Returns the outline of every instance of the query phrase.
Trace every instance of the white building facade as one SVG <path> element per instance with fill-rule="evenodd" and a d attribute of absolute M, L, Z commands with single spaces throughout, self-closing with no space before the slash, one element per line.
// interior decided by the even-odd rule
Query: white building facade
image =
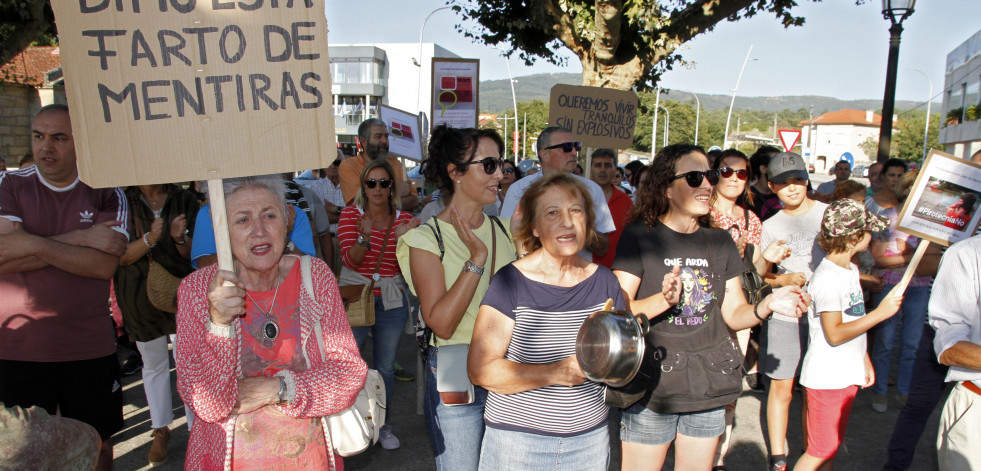
<path fill-rule="evenodd" d="M 339 142 L 348 153 L 352 153 L 358 126 L 363 119 L 379 116 L 379 105 L 384 105 L 412 113 L 429 109 L 431 98 L 429 91 L 431 83 L 433 57 L 458 58 L 456 54 L 434 43 L 422 43 L 422 61 L 419 61 L 420 43 L 376 43 L 372 44 L 342 44 L 329 46 L 329 53 L 332 81 L 333 110 L 335 119 L 335 131 Z"/>
<path fill-rule="evenodd" d="M 943 145 L 947 153 L 967 159 L 974 153 L 981 150 L 981 100 L 981 29 L 948 54 L 946 64 L 941 123 L 938 139 L 939 144 Z"/>
<path fill-rule="evenodd" d="M 875 159 L 875 155 L 869 156 L 861 149 L 861 144 L 870 138 L 878 139 L 881 122 L 881 116 L 869 111 L 847 109 L 822 114 L 809 121 L 801 121 L 801 147 L 809 162 L 815 165 L 815 172 L 825 172 L 847 153 L 852 154 L 853 165 L 870 165 Z"/>

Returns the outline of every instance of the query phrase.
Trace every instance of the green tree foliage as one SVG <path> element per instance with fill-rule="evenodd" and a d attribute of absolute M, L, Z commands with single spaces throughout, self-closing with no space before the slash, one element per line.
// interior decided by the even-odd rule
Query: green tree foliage
<path fill-rule="evenodd" d="M 22 51 L 36 41 L 43 45 L 50 44 L 56 33 L 54 25 L 54 16 L 48 1 L 44 0 L 0 0 L 0 64 L 5 64 Z"/>
<path fill-rule="evenodd" d="M 890 157 L 894 157 L 909 161 L 919 161 L 924 157 L 923 150 L 923 140 L 926 114 L 925 110 L 916 109 L 904 112 L 898 116 L 898 120 L 894 124 L 890 149 Z M 941 113 L 931 113 L 930 124 L 927 146 L 927 152 L 931 149 L 943 150 L 938 141 L 938 137 L 941 119 Z M 864 152 L 874 160 L 878 150 L 878 137 L 874 136 L 868 138 L 859 145 Z"/>
<path fill-rule="evenodd" d="M 621 89 L 653 87 L 662 73 L 684 62 L 678 51 L 679 47 L 696 36 L 712 30 L 721 21 L 735 21 L 761 13 L 772 13 L 784 27 L 803 25 L 805 18 L 792 15 L 790 11 L 797 0 L 673 0 L 661 1 L 637 0 L 448 0 L 448 4 L 466 20 L 474 20 L 482 27 L 477 31 L 459 30 L 469 37 L 489 45 L 504 45 L 512 48 L 506 55 L 516 53 L 529 65 L 539 58 L 557 64 L 563 62 L 556 52 L 562 48 L 568 49 L 580 59 L 583 67 L 582 85 Z"/>

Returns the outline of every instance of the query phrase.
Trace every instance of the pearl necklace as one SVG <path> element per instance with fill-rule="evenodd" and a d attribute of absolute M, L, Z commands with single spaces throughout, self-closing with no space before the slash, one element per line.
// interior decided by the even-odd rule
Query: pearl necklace
<path fill-rule="evenodd" d="M 249 293 L 246 289 L 246 295 L 264 317 L 267 321 L 263 324 L 262 331 L 263 337 L 268 341 L 275 341 L 278 337 L 280 330 L 278 324 L 272 318 L 270 314 L 275 304 L 275 301 L 278 294 L 278 289 L 281 283 L 278 275 L 277 278 L 277 283 L 272 300 L 268 310 L 263 311 Z"/>

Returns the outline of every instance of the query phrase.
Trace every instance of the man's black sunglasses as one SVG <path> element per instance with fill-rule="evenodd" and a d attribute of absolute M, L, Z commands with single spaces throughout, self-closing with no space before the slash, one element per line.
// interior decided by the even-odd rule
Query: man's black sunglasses
<path fill-rule="evenodd" d="M 577 151 L 581 150 L 581 142 L 576 141 L 574 142 L 566 142 L 549 146 L 544 149 L 546 150 L 562 148 L 563 152 L 571 152 L 573 148 Z"/>
<path fill-rule="evenodd" d="M 688 185 L 693 188 L 697 188 L 702 184 L 703 178 L 707 178 L 710 184 L 714 186 L 718 183 L 720 175 L 719 169 L 714 170 L 700 171 L 692 171 L 673 176 L 670 181 L 672 182 L 684 177 Z"/>
<path fill-rule="evenodd" d="M 503 162 L 500 158 L 490 157 L 486 157 L 479 160 L 474 160 L 467 162 L 458 164 L 458 166 L 463 167 L 479 163 L 483 164 L 483 169 L 485 173 L 489 175 L 495 173 L 499 166 L 503 166 Z"/>
<path fill-rule="evenodd" d="M 364 182 L 365 186 L 370 189 L 374 189 L 378 184 L 383 189 L 388 189 L 392 185 L 393 181 L 390 179 L 385 178 L 385 179 L 376 180 L 374 179 L 369 179 Z"/>

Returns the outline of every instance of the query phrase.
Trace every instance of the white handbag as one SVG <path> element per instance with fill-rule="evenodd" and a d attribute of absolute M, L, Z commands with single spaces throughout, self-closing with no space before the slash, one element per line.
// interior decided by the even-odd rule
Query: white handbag
<path fill-rule="evenodd" d="M 380 429 L 385 423 L 386 411 L 385 385 L 381 376 L 377 370 L 369 369 L 364 389 L 360 391 L 355 402 L 350 408 L 328 417 L 328 427 L 333 448 L 341 457 L 349 457 L 362 452 L 378 441 Z"/>
<path fill-rule="evenodd" d="M 332 449 L 343 458 L 359 454 L 378 441 L 381 427 L 386 423 L 386 398 L 384 382 L 378 370 L 368 369 L 364 388 L 360 391 L 353 405 L 342 411 L 327 417 L 327 426 Z M 314 300 L 316 300 L 312 284 L 311 263 L 310 256 L 303 256 L 300 261 L 303 286 Z"/>

